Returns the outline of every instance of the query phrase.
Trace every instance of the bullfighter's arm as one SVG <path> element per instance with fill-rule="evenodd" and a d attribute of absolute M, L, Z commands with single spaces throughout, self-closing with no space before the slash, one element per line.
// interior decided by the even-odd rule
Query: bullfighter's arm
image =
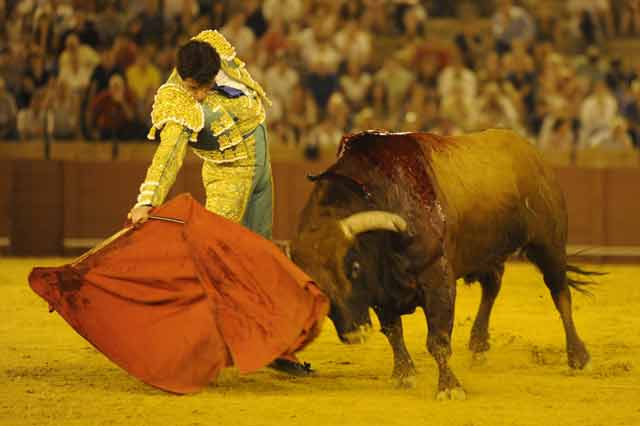
<path fill-rule="evenodd" d="M 140 191 L 134 208 L 142 206 L 156 206 L 162 204 L 175 180 L 178 172 L 182 165 L 188 142 L 197 140 L 198 132 L 204 127 L 204 113 L 201 106 L 188 93 L 184 88 L 176 84 L 168 83 L 160 87 L 156 95 L 151 116 L 153 125 L 148 135 L 149 139 L 155 139 L 156 133 L 160 131 L 160 143 L 155 153 L 150 167 L 147 172 L 145 180 L 140 187 Z"/>
<path fill-rule="evenodd" d="M 162 204 L 175 181 L 178 172 L 182 165 L 186 150 L 189 134 L 182 126 L 176 123 L 168 123 L 161 132 L 160 137 L 161 141 L 155 153 L 151 164 L 147 171 L 145 180 L 140 187 L 140 190 L 135 207 L 147 205 L 150 206 L 156 206 Z"/>

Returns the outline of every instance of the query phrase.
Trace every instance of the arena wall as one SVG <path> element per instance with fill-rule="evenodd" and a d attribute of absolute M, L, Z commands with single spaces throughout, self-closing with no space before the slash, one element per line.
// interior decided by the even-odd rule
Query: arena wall
<path fill-rule="evenodd" d="M 57 160 L 0 159 L 0 250 L 13 255 L 49 255 L 72 254 L 91 246 L 120 228 L 137 195 L 139 184 L 143 179 L 149 161 L 132 160 L 114 161 L 61 159 Z M 640 168 L 596 168 L 565 166 L 554 168 L 566 195 L 569 213 L 569 242 L 573 251 L 587 249 L 594 255 L 629 256 L 640 257 Z M 295 233 L 299 215 L 312 188 L 305 175 L 323 170 L 331 161 L 330 157 L 314 162 L 295 157 L 277 156 L 272 161 L 275 189 L 274 238 L 281 240 L 290 239 Z M 169 196 L 188 191 L 203 203 L 204 197 L 198 161 L 186 161 Z"/>

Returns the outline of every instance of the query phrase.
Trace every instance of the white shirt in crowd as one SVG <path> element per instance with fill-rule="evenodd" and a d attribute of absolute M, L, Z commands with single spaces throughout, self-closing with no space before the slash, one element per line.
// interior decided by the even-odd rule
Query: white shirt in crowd
<path fill-rule="evenodd" d="M 609 93 L 607 92 L 601 94 L 595 93 L 589 96 L 583 101 L 580 112 L 581 129 L 580 136 L 580 143 L 584 146 L 596 146 L 607 142 L 607 139 L 610 138 L 614 123 L 618 113 L 618 106 L 615 97 Z"/>

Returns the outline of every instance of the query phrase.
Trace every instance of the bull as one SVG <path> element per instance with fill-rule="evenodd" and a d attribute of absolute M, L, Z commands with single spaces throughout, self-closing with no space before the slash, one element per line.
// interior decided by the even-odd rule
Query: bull
<path fill-rule="evenodd" d="M 532 145 L 511 130 L 488 130 L 483 132 L 453 137 L 442 137 L 427 133 L 390 133 L 371 131 L 346 136 L 341 140 L 337 161 L 321 174 L 308 177 L 316 183 L 302 214 L 298 231 L 290 246 L 293 261 L 314 278 L 331 300 L 330 317 L 341 340 L 346 343 L 362 342 L 365 331 L 371 328 L 369 308 L 373 309 L 393 352 L 393 378 L 400 386 L 411 386 L 415 380 L 416 369 L 404 341 L 401 316 L 422 307 L 428 326 L 427 348 L 438 366 L 438 399 L 464 399 L 467 395 L 449 365 L 457 279 L 481 283 L 482 296 L 469 341 L 469 349 L 477 355 L 489 349 L 489 323 L 492 307 L 500 289 L 505 260 L 516 252 L 522 253 L 540 270 L 564 326 L 569 367 L 583 369 L 591 358 L 573 323 L 570 287 L 581 291 L 586 281 L 569 278 L 568 272 L 589 273 L 566 263 L 567 216 L 563 194 L 554 177 Z"/>

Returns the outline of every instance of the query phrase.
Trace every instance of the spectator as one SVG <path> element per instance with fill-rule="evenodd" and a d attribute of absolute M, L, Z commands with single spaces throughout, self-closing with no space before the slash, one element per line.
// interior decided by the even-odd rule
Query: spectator
<path fill-rule="evenodd" d="M 265 0 L 262 6 L 262 11 L 270 27 L 276 19 L 282 20 L 285 23 L 289 23 L 297 21 L 302 18 L 304 11 L 304 5 L 302 0 Z"/>
<path fill-rule="evenodd" d="M 127 68 L 135 63 L 138 49 L 137 44 L 125 33 L 117 35 L 112 48 L 116 67 L 120 73 L 124 73 Z"/>
<path fill-rule="evenodd" d="M 571 151 L 576 143 L 576 139 L 572 121 L 564 117 L 555 115 L 548 115 L 544 120 L 540 134 L 538 145 L 542 150 L 557 151 Z"/>
<path fill-rule="evenodd" d="M 41 52 L 55 52 L 55 41 L 54 24 L 51 7 L 49 7 L 42 12 L 36 20 L 34 15 L 34 40 Z"/>
<path fill-rule="evenodd" d="M 105 8 L 98 16 L 96 20 L 96 29 L 98 32 L 100 40 L 100 45 L 104 47 L 111 47 L 116 39 L 117 35 L 123 33 L 125 29 L 125 18 L 122 13 L 118 11 L 117 6 L 115 1 L 109 1 Z"/>
<path fill-rule="evenodd" d="M 454 136 L 462 134 L 462 130 L 456 125 L 455 121 L 446 115 L 440 115 L 437 125 L 433 128 L 431 130 L 432 133 L 442 136 Z"/>
<path fill-rule="evenodd" d="M 621 99 L 625 88 L 627 87 L 632 78 L 631 73 L 626 70 L 620 58 L 614 58 L 610 63 L 609 69 L 605 75 L 605 80 L 609 88 L 618 99 Z"/>
<path fill-rule="evenodd" d="M 252 56 L 252 50 L 256 37 L 250 28 L 246 26 L 247 16 L 244 12 L 240 12 L 231 16 L 226 25 L 222 27 L 221 32 L 229 41 L 234 46 L 239 57 L 248 57 Z"/>
<path fill-rule="evenodd" d="M 278 16 L 274 16 L 270 21 L 269 29 L 263 36 L 260 41 L 261 47 L 271 55 L 276 55 L 285 52 L 289 47 L 289 39 L 286 33 L 285 24 L 282 18 Z"/>
<path fill-rule="evenodd" d="M 401 12 L 401 32 L 403 41 L 406 43 L 424 39 L 426 31 L 427 12 L 423 6 L 417 2 L 408 2 L 407 7 Z"/>
<path fill-rule="evenodd" d="M 629 132 L 629 126 L 628 121 L 621 117 L 617 117 L 613 122 L 611 137 L 605 141 L 601 146 L 609 149 L 620 150 L 629 150 L 633 149 L 633 143 L 631 135 Z"/>
<path fill-rule="evenodd" d="M 166 21 L 173 21 L 180 20 L 186 23 L 199 14 L 199 3 L 195 0 L 163 0 L 163 16 Z"/>
<path fill-rule="evenodd" d="M 484 89 L 478 101 L 477 110 L 478 117 L 477 125 L 478 129 L 483 129 L 495 127 L 500 128 L 507 128 L 522 132 L 516 107 L 513 104 L 496 83 L 489 83 Z"/>
<path fill-rule="evenodd" d="M 581 146 L 596 146 L 606 142 L 607 139 L 611 137 L 614 123 L 618 113 L 618 106 L 615 98 L 611 93 L 603 80 L 598 80 L 594 85 L 593 93 L 585 99 L 581 106 L 580 116 L 581 128 L 581 132 L 579 142 Z"/>
<path fill-rule="evenodd" d="M 293 86 L 293 88 L 290 96 L 286 99 L 285 112 L 285 123 L 293 129 L 295 136 L 298 141 L 305 137 L 312 125 L 317 123 L 318 113 L 316 104 L 312 96 L 307 89 L 300 85 Z"/>
<path fill-rule="evenodd" d="M 389 103 L 389 98 L 386 86 L 383 81 L 374 79 L 370 88 L 367 98 L 367 105 L 370 105 L 374 116 L 375 122 L 378 123 L 378 127 L 383 129 L 392 130 L 396 128 L 397 122 Z"/>
<path fill-rule="evenodd" d="M 40 54 L 35 54 L 30 56 L 29 61 L 29 66 L 26 72 L 26 75 L 29 80 L 29 85 L 33 88 L 32 91 L 46 87 L 48 81 L 51 76 L 50 72 L 47 70 L 44 56 Z"/>
<path fill-rule="evenodd" d="M 244 14 L 246 18 L 246 26 L 251 29 L 255 38 L 257 39 L 261 38 L 268 28 L 268 23 L 263 12 L 263 8 L 262 3 L 257 0 L 243 0 L 244 8 Z"/>
<path fill-rule="evenodd" d="M 155 62 L 161 74 L 161 80 L 166 81 L 175 67 L 175 63 L 176 53 L 177 50 L 175 46 L 168 46 L 160 49 L 156 54 Z"/>
<path fill-rule="evenodd" d="M 534 86 L 537 79 L 532 58 L 525 52 L 522 45 L 514 43 L 514 49 L 512 53 L 508 54 L 503 57 L 503 63 L 506 70 L 506 80 L 509 81 L 517 93 L 517 104 L 524 106 L 519 111 L 522 116 L 527 116 L 533 112 L 535 108 Z"/>
<path fill-rule="evenodd" d="M 306 141 L 306 145 L 315 148 L 320 149 L 332 147 L 337 147 L 343 135 L 343 129 L 337 126 L 330 115 L 327 114 L 321 121 L 320 123 L 311 129 L 308 135 L 305 139 Z"/>
<path fill-rule="evenodd" d="M 158 0 L 144 0 L 144 9 L 134 18 L 130 27 L 133 37 L 133 38 L 138 45 L 143 45 L 152 43 L 160 46 L 163 42 L 163 37 L 165 26 L 159 7 Z"/>
<path fill-rule="evenodd" d="M 333 41 L 338 50 L 343 58 L 352 58 L 363 64 L 369 63 L 372 50 L 372 39 L 371 34 L 363 30 L 357 20 L 348 20 L 343 26 L 335 35 Z"/>
<path fill-rule="evenodd" d="M 22 84 L 16 92 L 16 101 L 18 109 L 28 108 L 31 104 L 31 99 L 34 93 L 45 86 L 50 76 L 49 72 L 44 67 L 44 58 L 39 55 L 32 55 L 29 60 L 29 65 L 22 78 Z"/>
<path fill-rule="evenodd" d="M 485 39 L 481 33 L 474 26 L 472 21 L 466 21 L 462 31 L 455 36 L 454 40 L 455 44 L 461 55 L 464 65 L 471 70 L 477 70 L 479 60 L 484 50 Z"/>
<path fill-rule="evenodd" d="M 627 119 L 629 126 L 629 132 L 636 147 L 640 148 L 640 80 L 637 80 L 632 83 L 629 91 L 630 93 L 630 98 L 624 107 L 623 116 Z"/>
<path fill-rule="evenodd" d="M 620 14 L 620 35 L 640 35 L 640 0 L 623 0 L 622 5 L 622 10 Z"/>
<path fill-rule="evenodd" d="M 500 56 L 496 52 L 492 51 L 486 55 L 484 62 L 478 71 L 476 80 L 482 83 L 483 86 L 492 82 L 500 85 L 505 75 Z"/>
<path fill-rule="evenodd" d="M 355 0 L 353 1 L 346 1 L 341 4 L 339 11 L 340 16 L 343 21 L 347 21 L 355 19 L 359 19 L 362 17 L 364 10 L 364 5 L 362 0 Z"/>
<path fill-rule="evenodd" d="M 553 8 L 549 7 L 549 5 L 544 3 L 536 3 L 535 16 L 536 41 L 549 41 L 554 43 L 560 39 L 561 28 L 559 24 L 559 17 L 554 12 Z"/>
<path fill-rule="evenodd" d="M 364 6 L 365 7 L 361 21 L 361 25 L 365 28 L 372 34 L 389 34 L 390 32 L 389 24 L 390 20 L 388 17 L 386 0 L 363 0 Z"/>
<path fill-rule="evenodd" d="M 376 123 L 375 116 L 371 107 L 365 107 L 357 113 L 354 118 L 353 123 L 353 131 L 357 132 L 376 129 L 378 127 L 378 123 Z"/>
<path fill-rule="evenodd" d="M 46 99 L 44 104 L 47 111 L 46 121 L 47 125 L 46 131 L 50 138 L 58 140 L 69 140 L 79 137 L 80 119 L 79 99 L 76 94 L 67 86 L 65 81 L 60 79 L 56 81 L 52 80 L 52 84 L 49 87 Z"/>
<path fill-rule="evenodd" d="M 137 104 L 137 110 L 144 114 L 145 119 L 150 114 L 155 92 L 161 84 L 161 75 L 159 70 L 154 64 L 150 62 L 150 56 L 147 49 L 141 49 L 138 53 L 136 62 L 126 69 L 126 80 L 129 88 L 136 100 Z"/>
<path fill-rule="evenodd" d="M 430 120 L 434 118 L 433 113 L 427 100 L 427 89 L 415 81 L 408 93 L 410 97 L 402 109 L 399 126 L 399 130 L 406 131 L 427 131 L 434 123 Z"/>
<path fill-rule="evenodd" d="M 68 87 L 73 91 L 81 94 L 88 86 L 90 77 L 95 67 L 100 61 L 99 55 L 90 47 L 81 43 L 77 35 L 73 33 L 66 38 L 66 49 L 61 53 L 59 64 L 59 78 L 65 81 Z"/>
<path fill-rule="evenodd" d="M 324 110 L 328 100 L 331 95 L 336 89 L 338 85 L 338 67 L 341 61 L 341 57 L 337 50 L 333 47 L 328 38 L 323 38 L 318 41 L 314 52 L 309 52 L 307 59 L 309 67 L 308 85 L 319 108 Z"/>
<path fill-rule="evenodd" d="M 67 40 L 68 37 L 73 34 L 78 38 L 81 44 L 95 49 L 99 46 L 100 36 L 92 19 L 88 18 L 85 12 L 75 9 L 72 15 L 68 18 L 65 26 L 60 29 L 61 30 L 59 38 L 63 45 L 66 46 Z"/>
<path fill-rule="evenodd" d="M 581 17 L 581 26 L 589 44 L 595 43 L 599 39 L 612 37 L 614 35 L 613 18 L 611 10 L 610 0 L 569 0 L 568 4 L 568 8 L 577 11 Z"/>
<path fill-rule="evenodd" d="M 14 93 L 20 88 L 26 68 L 26 59 L 23 54 L 27 52 L 26 46 L 20 44 L 11 46 L 3 51 L 0 49 L 0 75 L 4 79 L 7 90 Z"/>
<path fill-rule="evenodd" d="M 382 82 L 385 86 L 388 97 L 389 107 L 392 110 L 396 110 L 404 99 L 408 89 L 415 79 L 415 75 L 404 67 L 398 59 L 392 55 L 388 55 L 385 59 L 382 67 L 375 76 L 375 80 Z"/>
<path fill-rule="evenodd" d="M 350 131 L 350 120 L 349 107 L 343 94 L 339 92 L 334 92 L 328 100 L 327 111 L 327 115 L 331 120 L 336 129 L 340 129 L 344 133 Z"/>
<path fill-rule="evenodd" d="M 120 75 L 116 74 L 111 77 L 109 81 L 109 86 L 107 90 L 98 93 L 91 106 L 93 126 L 97 131 L 94 137 L 102 139 L 110 139 L 129 140 L 140 136 L 140 132 L 136 125 L 136 118 L 135 99 L 131 92 L 126 89 L 124 80 Z"/>
<path fill-rule="evenodd" d="M 299 145 L 299 141 L 291 127 L 281 120 L 277 120 L 269 126 L 269 135 L 272 140 L 277 144 L 285 146 L 293 147 Z"/>
<path fill-rule="evenodd" d="M 340 77 L 340 88 L 345 95 L 350 106 L 354 109 L 359 109 L 363 107 L 372 81 L 371 75 L 367 72 L 362 70 L 359 62 L 356 58 L 350 57 L 348 58 L 346 74 Z"/>
<path fill-rule="evenodd" d="M 512 0 L 499 0 L 498 8 L 492 19 L 492 29 L 494 37 L 496 41 L 496 50 L 501 54 L 510 50 L 513 41 L 518 40 L 525 42 L 531 41 L 535 36 L 535 25 L 533 20 L 529 13 L 521 7 L 513 5 Z"/>
<path fill-rule="evenodd" d="M 452 90 L 445 96 L 441 98 L 439 115 L 448 119 L 456 123 L 458 128 L 469 131 L 476 129 L 477 113 L 476 100 L 465 94 L 462 86 L 454 86 Z"/>
<path fill-rule="evenodd" d="M 477 78 L 474 72 L 465 67 L 462 62 L 457 50 L 452 57 L 452 61 L 450 65 L 445 68 L 440 75 L 438 81 L 438 92 L 442 99 L 447 97 L 455 91 L 460 91 L 461 96 L 463 96 L 466 102 L 475 98 L 477 90 Z"/>
<path fill-rule="evenodd" d="M 280 53 L 276 58 L 273 64 L 267 68 L 263 80 L 266 88 L 271 97 L 276 98 L 283 102 L 290 96 L 294 87 L 298 85 L 300 79 L 297 71 L 287 63 L 284 53 Z"/>
<path fill-rule="evenodd" d="M 12 139 L 16 137 L 16 127 L 17 109 L 15 100 L 12 94 L 6 90 L 6 86 L 4 78 L 0 75 L 0 140 Z"/>
<path fill-rule="evenodd" d="M 418 82 L 433 92 L 437 92 L 437 85 L 439 76 L 441 69 L 441 60 L 436 53 L 428 52 L 424 52 L 419 50 L 416 54 L 415 58 L 417 73 L 416 77 Z"/>

